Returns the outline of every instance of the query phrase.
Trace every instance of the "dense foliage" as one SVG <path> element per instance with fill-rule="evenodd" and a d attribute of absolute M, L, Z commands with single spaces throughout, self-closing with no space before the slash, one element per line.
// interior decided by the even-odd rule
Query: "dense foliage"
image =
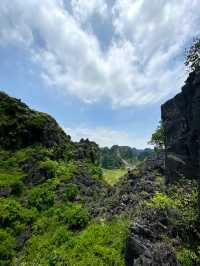
<path fill-rule="evenodd" d="M 101 166 L 106 169 L 117 169 L 132 166 L 137 164 L 153 153 L 154 152 L 150 149 L 139 150 L 135 148 L 133 148 L 126 146 L 121 146 L 115 145 L 110 148 L 106 147 L 101 149 L 101 158 L 100 163 L 101 161 Z"/>
<path fill-rule="evenodd" d="M 90 182 L 102 182 L 102 170 L 99 165 L 100 157 L 100 150 L 97 144 L 86 139 L 74 144 L 57 124 L 55 120 L 46 114 L 30 110 L 26 105 L 19 100 L 10 97 L 4 93 L 0 93 L 0 227 L 0 266 L 21 265 L 85 265 L 124 265 L 123 251 L 127 229 L 127 224 L 119 219 L 112 222 L 102 222 L 93 220 L 87 208 L 83 206 L 84 201 L 80 190 L 79 182 L 75 179 L 87 177 Z"/>
<path fill-rule="evenodd" d="M 198 220 L 197 203 L 197 186 L 196 181 L 182 178 L 177 183 L 166 186 L 163 176 L 154 169 L 151 164 L 146 168 L 138 168 L 121 178 L 119 182 L 115 184 L 119 177 L 124 175 L 127 171 L 123 169 L 115 169 L 122 166 L 123 160 L 130 164 L 135 164 L 153 152 L 148 149 L 141 151 L 127 147 L 114 146 L 110 149 L 106 148 L 100 150 L 97 144 L 86 139 L 76 143 L 72 142 L 58 126 L 56 122 L 47 115 L 30 110 L 27 106 L 19 101 L 1 93 L 0 98 L 0 138 L 1 142 L 0 151 L 0 266 L 27 266 L 31 265 L 52 266 L 125 266 L 127 242 L 131 218 L 134 226 L 141 222 L 139 230 L 144 226 L 143 239 L 150 234 L 152 238 L 165 242 L 172 247 L 179 262 L 184 266 L 197 265 L 200 261 L 200 239 L 197 227 Z M 160 126 L 152 138 L 158 148 L 162 148 L 162 129 Z M 158 219 L 157 231 L 148 231 L 152 218 L 154 227 Z M 52 134 L 51 142 L 46 141 L 46 126 Z M 102 170 L 100 163 L 106 168 Z M 159 232 L 164 229 L 164 234 Z"/>

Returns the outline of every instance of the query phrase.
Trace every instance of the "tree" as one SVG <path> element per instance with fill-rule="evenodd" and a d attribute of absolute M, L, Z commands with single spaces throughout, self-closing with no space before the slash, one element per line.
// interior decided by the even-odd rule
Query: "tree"
<path fill-rule="evenodd" d="M 159 125 L 156 130 L 152 135 L 151 140 L 150 139 L 149 144 L 154 145 L 154 146 L 156 150 L 160 150 L 164 149 L 164 129 L 162 124 L 162 120 L 161 122 L 160 120 Z"/>
<path fill-rule="evenodd" d="M 193 71 L 199 69 L 200 69 L 200 38 L 196 38 L 198 39 L 195 39 L 192 45 L 186 52 L 186 56 L 185 65 L 190 67 L 189 68 Z"/>

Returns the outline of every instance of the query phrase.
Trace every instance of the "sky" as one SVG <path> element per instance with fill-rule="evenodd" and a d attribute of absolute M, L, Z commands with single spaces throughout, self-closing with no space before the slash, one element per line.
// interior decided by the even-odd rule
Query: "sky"
<path fill-rule="evenodd" d="M 33 109 L 48 113 L 53 116 L 74 141 L 84 137 L 97 142 L 100 146 L 127 145 L 138 148 L 145 148 L 160 119 L 160 105 L 178 93 L 183 85 L 188 73 L 184 65 L 185 50 L 190 46 L 194 38 L 200 35 L 200 7 L 199 0 L 64 0 L 0 0 L 0 89 L 12 96 L 19 98 Z"/>

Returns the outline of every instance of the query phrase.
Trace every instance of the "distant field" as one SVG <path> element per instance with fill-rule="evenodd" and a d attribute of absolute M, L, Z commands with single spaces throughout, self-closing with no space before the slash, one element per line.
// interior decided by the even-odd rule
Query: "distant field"
<path fill-rule="evenodd" d="M 119 178 L 126 174 L 127 172 L 127 170 L 123 169 L 114 169 L 110 170 L 106 169 L 103 169 L 103 179 L 108 183 L 111 185 L 113 185 L 118 182 Z"/>

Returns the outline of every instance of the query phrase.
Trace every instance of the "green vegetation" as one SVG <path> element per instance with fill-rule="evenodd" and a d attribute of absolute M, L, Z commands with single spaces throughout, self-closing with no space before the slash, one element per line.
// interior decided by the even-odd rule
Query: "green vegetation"
<path fill-rule="evenodd" d="M 140 150 L 126 146 L 121 146 L 115 145 L 110 148 L 106 147 L 101 149 L 101 156 L 100 163 L 102 168 L 109 169 L 117 169 L 122 168 L 128 165 L 133 166 L 141 162 L 146 158 L 153 153 L 153 150 L 149 149 Z"/>
<path fill-rule="evenodd" d="M 197 205 L 197 183 L 187 179 L 180 179 L 178 183 L 166 187 L 164 177 L 156 172 L 145 180 L 139 167 L 133 171 L 134 179 L 129 179 L 124 168 L 123 159 L 132 165 L 144 160 L 147 155 L 152 154 L 152 150 L 139 151 L 128 147 L 120 147 L 116 145 L 110 149 L 104 148 L 102 154 L 97 144 L 86 139 L 74 144 L 58 126 L 55 120 L 47 115 L 30 110 L 25 104 L 0 92 L 0 226 L 0 266 L 27 266 L 31 265 L 52 266 L 125 266 L 125 250 L 129 224 L 129 217 L 134 214 L 141 214 L 143 210 L 152 213 L 162 213 L 168 224 L 178 243 L 175 247 L 178 261 L 184 266 L 197 265 L 200 261 L 200 244 L 197 224 L 198 220 Z M 159 149 L 163 148 L 163 129 L 161 125 L 152 137 L 152 143 Z M 110 185 L 115 185 L 124 174 L 126 177 L 120 185 L 111 189 Z M 163 238 L 171 241 L 170 236 L 163 234 Z M 130 207 L 135 206 L 133 211 L 125 208 Z M 107 169 L 101 168 L 102 163 Z M 127 184 L 121 184 L 126 179 Z"/>
<path fill-rule="evenodd" d="M 159 152 L 159 151 L 164 149 L 164 128 L 161 120 L 159 123 L 159 125 L 156 130 L 152 135 L 151 140 L 150 139 L 149 144 L 154 145 L 156 151 Z"/>
<path fill-rule="evenodd" d="M 185 248 L 185 247 L 177 251 L 177 257 L 178 261 L 182 264 L 181 265 L 185 266 L 189 266 L 198 265 L 200 262 L 200 247 L 197 248 L 197 253 L 191 249 L 189 248 Z"/>
<path fill-rule="evenodd" d="M 39 234 L 35 233 L 29 241 L 20 257 L 16 260 L 16 264 L 20 266 L 25 265 L 58 265 L 81 266 L 105 266 L 112 265 L 121 266 L 125 265 L 123 256 L 123 252 L 128 226 L 126 222 L 122 221 L 114 222 L 110 223 L 92 223 L 84 230 L 77 234 L 70 231 L 64 226 L 55 226 L 46 230 L 44 228 L 44 232 Z"/>
<path fill-rule="evenodd" d="M 111 170 L 107 169 L 103 169 L 103 178 L 108 184 L 112 185 L 116 184 L 119 180 L 120 177 L 124 176 L 127 172 L 127 170 L 123 169 L 115 169 Z"/>
<path fill-rule="evenodd" d="M 90 177 L 92 182 L 101 181 L 103 171 L 99 165 L 100 157 L 100 150 L 97 144 L 83 139 L 78 143 L 72 143 L 69 137 L 60 129 L 55 121 L 48 115 L 31 110 L 19 100 L 11 98 L 4 93 L 0 93 L 0 166 L 0 190 L 1 194 L 0 201 L 0 266 L 21 265 L 69 265 L 73 266 L 86 265 L 124 265 L 123 251 L 128 224 L 119 219 L 109 222 L 101 222 L 92 218 L 87 209 L 83 206 L 80 191 L 79 184 L 73 183 L 73 177 L 80 176 L 86 178 Z M 115 174 L 124 175 L 124 170 L 116 170 Z"/>
<path fill-rule="evenodd" d="M 180 217 L 182 219 L 175 221 L 182 224 L 181 225 L 188 229 L 195 225 L 196 222 L 198 218 L 197 206 L 198 202 L 198 190 L 196 182 L 191 180 L 184 180 L 184 179 L 179 181 L 179 183 L 174 184 L 169 187 L 167 193 L 162 193 L 158 192 L 154 194 L 154 195 L 151 199 L 146 202 L 146 205 L 151 208 L 162 209 L 164 209 L 170 207 L 176 209 L 178 213 L 179 211 Z"/>
<path fill-rule="evenodd" d="M 200 66 L 200 39 L 198 38 L 196 39 L 195 39 L 192 46 L 187 50 L 186 55 L 185 65 L 190 67 L 190 68 L 192 71 L 197 70 L 199 70 Z"/>
<path fill-rule="evenodd" d="M 0 170 L 0 189 L 6 189 L 6 188 L 11 190 L 10 193 L 15 194 L 19 194 L 23 189 L 23 184 L 22 179 L 23 181 L 23 177 L 22 173 L 13 171 L 14 172 L 10 171 Z"/>
<path fill-rule="evenodd" d="M 0 230 L 0 265 L 3 266 L 10 266 L 10 262 L 12 258 L 15 254 L 15 249 L 16 243 L 15 239 L 8 231 L 1 229 Z"/>
<path fill-rule="evenodd" d="M 167 206 L 171 206 L 175 207 L 175 202 L 169 197 L 165 194 L 157 192 L 153 197 L 152 199 L 151 199 L 147 202 L 146 203 L 147 206 L 151 208 L 161 209 L 165 209 Z"/>
<path fill-rule="evenodd" d="M 190 266 L 197 265 L 200 261 L 200 237 L 197 231 L 198 217 L 198 191 L 197 184 L 195 181 L 184 179 L 180 179 L 178 183 L 169 186 L 166 193 L 157 192 L 151 199 L 145 202 L 145 205 L 150 208 L 162 210 L 166 212 L 172 212 L 173 214 L 170 218 L 170 226 L 176 227 L 176 232 L 178 239 L 178 241 L 182 244 L 177 247 L 176 255 L 179 262 L 184 266 Z"/>
<path fill-rule="evenodd" d="M 67 201 L 71 201 L 75 200 L 75 199 L 78 194 L 78 186 L 74 184 L 68 184 L 65 188 L 65 189 L 62 194 L 62 198 L 64 202 Z"/>
<path fill-rule="evenodd" d="M 53 191 L 46 189 L 48 188 L 40 187 L 36 187 L 32 189 L 29 196 L 28 197 L 28 206 L 31 207 L 35 207 L 39 211 L 45 210 L 53 206 L 54 202 L 54 195 Z"/>

